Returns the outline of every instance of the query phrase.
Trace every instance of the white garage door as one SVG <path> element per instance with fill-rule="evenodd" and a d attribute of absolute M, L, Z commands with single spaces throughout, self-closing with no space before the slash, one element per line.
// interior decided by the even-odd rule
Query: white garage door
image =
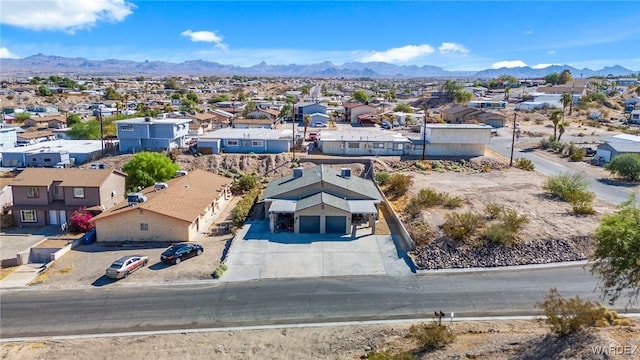
<path fill-rule="evenodd" d="M 609 162 L 611 158 L 611 151 L 602 149 L 597 149 L 596 156 L 595 155 L 596 159 L 597 159 L 604 162 Z"/>

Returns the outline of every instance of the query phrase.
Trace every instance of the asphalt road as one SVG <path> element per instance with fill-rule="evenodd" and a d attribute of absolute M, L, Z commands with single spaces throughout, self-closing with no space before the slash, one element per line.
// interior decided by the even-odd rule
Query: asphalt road
<path fill-rule="evenodd" d="M 514 151 L 514 161 L 518 158 L 525 158 L 529 159 L 534 163 L 536 171 L 547 176 L 554 176 L 563 173 L 582 173 L 589 182 L 590 189 L 597 197 L 616 205 L 628 200 L 633 192 L 630 188 L 619 185 L 612 185 L 594 177 L 587 172 L 576 170 L 562 164 L 563 159 L 556 162 L 538 156 L 533 152 L 527 150 L 519 149 L 516 147 Z M 511 138 L 493 138 L 491 144 L 487 147 L 510 160 L 511 150 Z M 640 197 L 636 197 L 636 201 L 640 205 Z"/>
<path fill-rule="evenodd" d="M 596 281 L 581 265 L 572 267 L 447 274 L 425 274 L 402 277 L 375 276 L 278 280 L 262 280 L 253 282 L 174 285 L 129 288 L 44 290 L 30 289 L 3 292 L 0 307 L 0 338 L 110 333 L 109 332 L 186 329 L 218 327 L 364 320 L 378 320 L 420 318 L 429 317 L 436 309 L 462 316 L 527 315 L 538 313 L 535 305 L 551 287 L 557 287 L 565 297 L 579 295 L 584 299 L 597 300 Z M 640 311 L 638 304 L 634 304 L 629 310 Z"/>

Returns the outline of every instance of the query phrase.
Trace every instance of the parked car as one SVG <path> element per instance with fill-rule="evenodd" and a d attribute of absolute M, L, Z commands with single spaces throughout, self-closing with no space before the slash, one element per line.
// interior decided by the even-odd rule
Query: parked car
<path fill-rule="evenodd" d="M 585 155 L 588 156 L 595 156 L 595 155 L 597 151 L 594 149 L 590 147 L 586 147 L 585 150 Z"/>
<path fill-rule="evenodd" d="M 327 127 L 327 124 L 326 124 L 322 122 L 315 122 L 314 124 L 313 122 L 313 127 Z"/>
<path fill-rule="evenodd" d="M 165 263 L 169 263 L 178 264 L 182 261 L 192 257 L 201 255 L 204 249 L 201 245 L 193 243 L 179 243 L 171 246 L 164 251 L 161 255 L 161 261 Z"/>
<path fill-rule="evenodd" d="M 106 276 L 110 278 L 115 279 L 125 278 L 132 272 L 138 269 L 147 265 L 149 259 L 148 256 L 142 255 L 133 255 L 129 256 L 124 256 L 114 261 L 106 270 Z"/>
<path fill-rule="evenodd" d="M 311 141 L 315 141 L 319 139 L 319 136 L 317 132 L 310 132 L 309 134 L 309 138 L 307 138 Z"/>
<path fill-rule="evenodd" d="M 384 121 L 381 123 L 381 127 L 384 129 L 391 129 L 392 127 L 391 123 L 388 122 L 388 121 Z"/>

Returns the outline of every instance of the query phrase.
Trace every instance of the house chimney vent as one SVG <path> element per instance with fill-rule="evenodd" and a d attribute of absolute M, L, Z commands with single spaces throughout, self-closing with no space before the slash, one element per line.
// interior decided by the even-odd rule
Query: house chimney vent
<path fill-rule="evenodd" d="M 344 179 L 349 179 L 351 176 L 351 169 L 349 168 L 341 168 L 341 177 L 346 178 Z"/>
<path fill-rule="evenodd" d="M 304 168 L 302 167 L 297 167 L 293 169 L 293 177 L 296 178 L 302 177 L 304 173 Z"/>

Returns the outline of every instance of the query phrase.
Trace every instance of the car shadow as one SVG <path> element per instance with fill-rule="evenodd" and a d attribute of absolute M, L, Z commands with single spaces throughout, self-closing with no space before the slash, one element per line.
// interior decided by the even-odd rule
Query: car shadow
<path fill-rule="evenodd" d="M 118 280 L 112 279 L 111 279 L 105 275 L 102 275 L 102 276 L 94 281 L 91 285 L 96 287 L 100 287 L 112 284 L 116 282 Z"/>
<path fill-rule="evenodd" d="M 635 187 L 639 185 L 640 185 L 640 183 L 638 182 L 626 182 L 618 180 L 615 180 L 607 178 L 601 178 L 597 179 L 597 181 L 603 184 L 610 185 L 610 186 L 629 187 Z"/>
<path fill-rule="evenodd" d="M 164 263 L 160 261 L 148 267 L 151 270 L 156 271 L 165 269 L 172 266 L 172 265 Z"/>
<path fill-rule="evenodd" d="M 168 242 L 99 242 L 101 243 L 84 244 L 80 244 L 73 249 L 76 251 L 91 253 L 108 252 L 119 250 L 133 250 L 138 249 L 142 250 L 147 249 L 151 249 L 166 248 L 172 244 Z"/>

